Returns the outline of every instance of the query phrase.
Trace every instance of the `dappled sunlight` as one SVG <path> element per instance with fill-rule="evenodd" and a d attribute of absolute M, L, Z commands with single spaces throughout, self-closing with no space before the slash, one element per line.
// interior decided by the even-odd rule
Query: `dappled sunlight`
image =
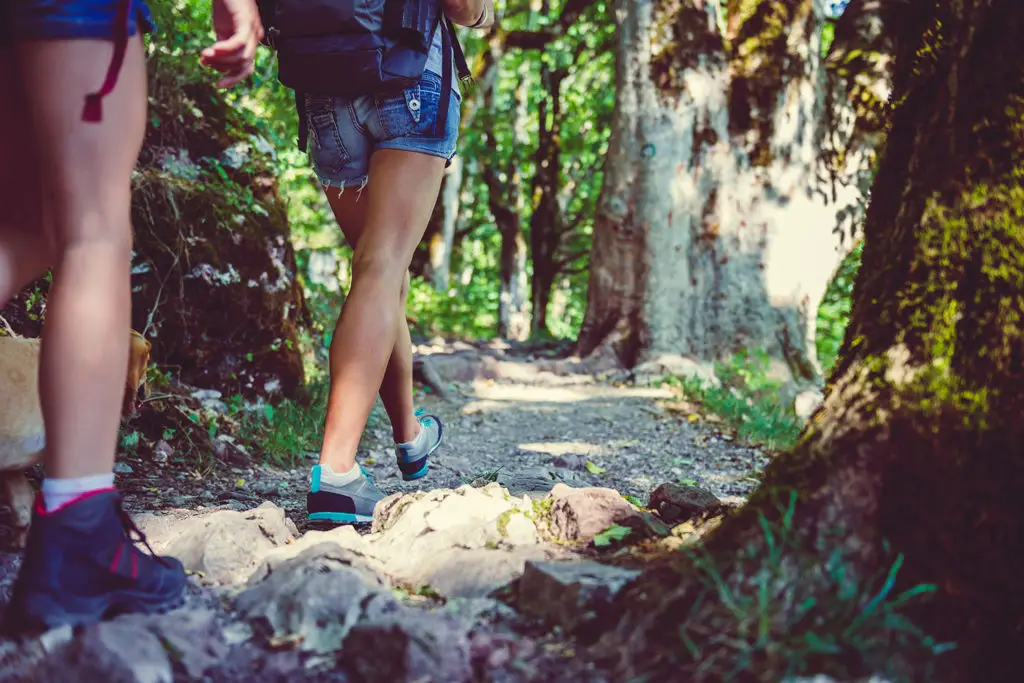
<path fill-rule="evenodd" d="M 599 445 L 573 441 L 558 441 L 556 442 L 526 443 L 518 444 L 517 448 L 522 451 L 551 455 L 551 456 L 572 455 L 603 455 L 609 451 L 606 447 Z"/>
<path fill-rule="evenodd" d="M 520 384 L 502 384 L 485 381 L 475 381 L 473 385 L 473 390 L 477 398 L 482 400 L 545 403 L 575 403 L 613 397 L 617 400 L 628 398 L 645 399 L 670 398 L 674 395 L 670 390 L 652 387 L 621 387 L 586 385 L 572 388 L 566 387 L 535 386 Z"/>

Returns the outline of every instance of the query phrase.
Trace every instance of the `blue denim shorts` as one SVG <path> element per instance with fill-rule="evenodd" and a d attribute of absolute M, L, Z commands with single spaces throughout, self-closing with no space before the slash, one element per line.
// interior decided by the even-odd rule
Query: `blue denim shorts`
<path fill-rule="evenodd" d="M 113 40 L 119 0 L 0 0 L 0 48 L 7 46 L 18 40 L 100 39 Z M 138 31 L 152 32 L 155 27 L 150 9 L 144 0 L 130 0 L 128 34 L 133 37 Z"/>
<path fill-rule="evenodd" d="M 305 95 L 305 111 L 311 165 L 323 186 L 340 188 L 366 187 L 371 156 L 377 149 L 391 149 L 418 152 L 443 158 L 450 162 L 455 155 L 459 132 L 461 96 L 454 88 L 444 95 L 451 98 L 444 133 L 438 138 L 434 129 L 438 114 L 442 85 L 440 76 L 427 71 L 418 84 L 393 97 L 362 96 L 354 99 L 329 96 Z"/>

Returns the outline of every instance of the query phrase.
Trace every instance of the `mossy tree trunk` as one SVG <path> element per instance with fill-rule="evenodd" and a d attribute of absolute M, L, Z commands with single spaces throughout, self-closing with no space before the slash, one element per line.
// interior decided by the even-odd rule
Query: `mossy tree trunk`
<path fill-rule="evenodd" d="M 814 381 L 821 377 L 814 349 L 814 316 L 829 279 L 844 254 L 834 228 L 841 211 L 859 199 L 858 187 L 836 187 L 827 176 L 820 157 L 827 124 L 824 108 L 825 79 L 820 40 L 825 18 L 822 0 L 730 0 L 724 12 L 720 3 L 701 0 L 621 0 L 616 3 L 618 30 L 615 112 L 591 254 L 587 309 L 578 344 L 582 356 L 602 347 L 611 335 L 622 339 L 615 350 L 626 365 L 660 354 L 684 354 L 707 360 L 728 357 L 743 348 L 765 349 L 796 380 Z"/>
<path fill-rule="evenodd" d="M 708 537 L 696 564 L 679 557 L 649 570 L 620 597 L 622 617 L 614 636 L 621 680 L 652 672 L 657 680 L 715 681 L 725 668 L 744 663 L 773 681 L 800 652 L 809 669 L 852 675 L 899 663 L 909 649 L 888 638 L 898 622 L 862 617 L 892 557 L 886 547 L 904 556 L 896 590 L 927 581 L 937 587 L 932 598 L 908 613 L 935 637 L 958 644 L 938 670 L 941 679 L 961 681 L 1017 680 L 1024 633 L 1024 230 L 1024 17 L 1019 0 L 917 1 L 898 37 L 891 131 L 879 166 L 867 218 L 863 263 L 856 282 L 851 322 L 825 403 L 793 451 L 773 462 L 749 503 Z M 835 654 L 815 655 L 805 637 L 845 633 Z M 921 661 L 910 655 L 911 680 L 926 680 Z"/>

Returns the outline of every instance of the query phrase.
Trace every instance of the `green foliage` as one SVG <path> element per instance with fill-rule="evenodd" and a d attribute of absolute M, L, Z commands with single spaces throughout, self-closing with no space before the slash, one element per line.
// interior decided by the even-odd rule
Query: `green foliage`
<path fill-rule="evenodd" d="M 936 590 L 934 585 L 917 585 L 897 593 L 897 576 L 904 559 L 897 554 L 889 567 L 876 575 L 860 576 L 838 548 L 822 564 L 815 548 L 802 548 L 800 534 L 792 527 L 797 495 L 791 491 L 786 505 L 780 505 L 777 523 L 759 512 L 763 538 L 750 543 L 729 566 L 719 565 L 701 544 L 683 550 L 693 562 L 699 595 L 688 601 L 692 611 L 681 620 L 679 662 L 694 680 L 734 681 L 757 680 L 781 680 L 823 673 L 848 681 L 870 674 L 883 674 L 895 683 L 932 679 L 934 658 L 953 647 L 936 641 L 907 618 L 907 609 L 915 607 Z M 713 619 L 700 610 L 711 600 L 717 605 Z"/>
<path fill-rule="evenodd" d="M 593 539 L 593 544 L 598 547 L 604 547 L 609 546 L 616 542 L 621 541 L 630 535 L 632 528 L 614 524 L 595 535 Z"/>
<path fill-rule="evenodd" d="M 666 380 L 669 385 L 678 388 L 686 397 L 699 403 L 705 410 L 721 419 L 736 432 L 737 438 L 744 443 L 762 445 L 772 450 L 784 450 L 794 444 L 802 428 L 789 406 L 784 403 L 780 395 L 781 383 L 769 376 L 770 359 L 765 352 L 743 351 L 728 361 L 716 363 L 715 372 L 720 383 L 717 387 L 696 378 L 684 377 L 671 377 Z"/>
<path fill-rule="evenodd" d="M 827 374 L 835 364 L 849 320 L 854 280 L 860 265 L 863 246 L 862 240 L 856 244 L 849 254 L 845 257 L 828 287 L 818 309 L 816 324 L 816 342 L 818 359 L 823 371 Z"/>

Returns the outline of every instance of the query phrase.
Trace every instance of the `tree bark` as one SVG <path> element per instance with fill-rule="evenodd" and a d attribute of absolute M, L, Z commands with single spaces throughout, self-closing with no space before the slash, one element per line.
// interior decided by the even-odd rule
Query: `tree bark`
<path fill-rule="evenodd" d="M 652 567 L 617 598 L 622 619 L 603 647 L 615 647 L 620 680 L 653 673 L 652 680 L 708 681 L 743 662 L 768 681 L 785 674 L 829 673 L 845 680 L 890 668 L 889 677 L 925 681 L 925 663 L 937 665 L 940 681 L 1015 681 L 1024 625 L 1024 428 L 1024 194 L 1024 17 L 1017 0 L 963 0 L 956 2 L 907 2 L 913 20 L 900 25 L 891 128 L 877 174 L 866 223 L 863 262 L 856 281 L 851 321 L 827 398 L 793 452 L 773 461 L 747 505 L 708 536 L 694 563 L 677 558 Z M 956 642 L 957 650 L 936 660 L 921 639 L 895 639 L 898 621 L 877 618 L 892 602 L 872 602 L 894 557 L 888 546 L 905 560 L 891 593 L 925 582 L 937 587 L 933 597 L 906 612 L 939 640 Z M 804 671 L 786 670 L 805 635 L 841 635 L 834 653 L 804 647 Z"/>
<path fill-rule="evenodd" d="M 518 122 L 522 113 L 521 103 L 525 95 L 520 84 L 515 92 L 513 100 L 513 148 L 509 155 L 509 162 L 503 177 L 496 166 L 499 155 L 498 142 L 493 130 L 496 115 L 493 86 L 484 95 L 485 105 L 492 125 L 485 134 L 485 143 L 493 162 L 482 167 L 482 176 L 488 188 L 488 201 L 490 210 L 501 237 L 501 249 L 499 263 L 499 296 L 497 334 L 501 338 L 522 340 L 529 336 L 529 318 L 526 312 L 526 246 L 521 224 L 522 197 L 517 155 L 519 146 L 515 131 L 522 127 Z"/>
<path fill-rule="evenodd" d="M 439 204 L 442 208 L 441 229 L 430 239 L 429 250 L 431 283 L 435 290 L 445 293 L 449 288 L 451 257 L 460 208 L 460 197 L 463 180 L 463 166 L 461 158 L 457 156 L 446 172 L 440 194 Z"/>
<path fill-rule="evenodd" d="M 547 315 L 551 289 L 559 270 L 556 258 L 564 229 L 562 213 L 558 198 L 560 186 L 561 152 L 560 128 L 561 122 L 561 83 L 569 75 L 565 69 L 553 69 L 546 61 L 541 63 L 541 84 L 544 92 L 538 102 L 538 141 L 535 157 L 535 175 L 533 183 L 535 202 L 530 225 L 530 251 L 533 269 L 531 284 L 532 319 L 531 328 L 534 335 L 548 335 Z"/>
<path fill-rule="evenodd" d="M 821 0 L 762 0 L 752 3 L 729 2 L 729 26 L 720 18 L 720 4 L 694 0 L 618 0 L 617 101 L 591 257 L 587 311 L 581 331 L 578 352 L 588 354 L 617 328 L 622 338 L 617 352 L 624 363 L 662 354 L 684 354 L 707 360 L 729 357 L 742 348 L 764 349 L 797 380 L 818 381 L 820 372 L 814 351 L 814 316 L 829 279 L 844 254 L 831 230 L 839 207 L 852 203 L 857 188 L 826 188 L 818 159 L 825 129 L 820 33 L 824 18 Z"/>

